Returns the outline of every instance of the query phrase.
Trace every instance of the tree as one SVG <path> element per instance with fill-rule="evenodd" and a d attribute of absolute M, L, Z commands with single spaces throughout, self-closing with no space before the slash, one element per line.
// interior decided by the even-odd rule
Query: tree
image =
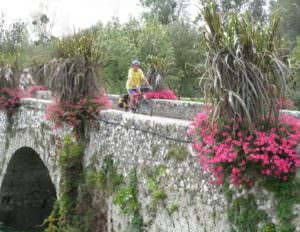
<path fill-rule="evenodd" d="M 200 63 L 205 63 L 205 56 L 206 52 L 202 42 L 202 36 L 197 27 L 193 25 L 188 21 L 184 20 L 180 20 L 170 25 L 169 26 L 169 39 L 172 44 L 174 51 L 175 64 L 173 69 L 169 71 L 171 76 L 169 79 L 169 83 L 173 89 L 177 92 L 178 97 L 182 96 L 187 97 L 194 97 L 195 95 L 199 96 L 198 78 L 198 73 L 195 72 L 195 66 Z"/>
<path fill-rule="evenodd" d="M 37 38 L 36 44 L 41 43 L 45 43 L 49 41 L 51 37 L 51 28 L 50 21 L 49 17 L 46 14 L 39 12 L 34 15 L 33 14 L 33 19 L 32 23 L 34 32 L 36 34 Z"/>
<path fill-rule="evenodd" d="M 29 38 L 27 29 L 25 23 L 19 20 L 16 21 L 9 25 L 6 23 L 4 14 L 0 19 L 0 66 L 4 66 L 9 65 L 15 69 L 19 69 L 24 60 L 28 57 L 26 53 L 29 42 Z"/>
<path fill-rule="evenodd" d="M 293 42 L 296 42 L 297 37 L 300 35 L 300 23 L 299 25 L 300 17 L 300 0 L 272 0 L 270 5 L 271 5 L 270 11 L 273 12 L 277 10 L 280 10 L 282 15 L 281 26 L 282 35 Z"/>
<path fill-rule="evenodd" d="M 289 86 L 289 96 L 295 103 L 299 111 L 300 109 L 300 38 L 298 38 L 297 43 L 295 47 L 292 52 L 291 60 L 291 64 L 293 68 L 294 74 L 294 78 L 290 81 Z"/>
<path fill-rule="evenodd" d="M 131 60 L 137 56 L 138 50 L 137 52 L 139 30 L 134 28 L 139 26 L 135 25 L 132 29 L 130 22 L 130 26 L 124 26 L 119 23 L 119 21 L 115 21 L 110 23 L 105 26 L 101 25 L 98 25 L 96 41 L 96 48 L 101 55 L 100 59 L 104 78 L 105 85 L 108 91 L 108 92 L 121 94 L 125 89 L 126 80 L 128 75 L 128 70 Z M 135 34 L 129 33 L 129 28 L 135 31 Z"/>
<path fill-rule="evenodd" d="M 168 24 L 172 22 L 177 20 L 183 14 L 185 9 L 189 2 L 189 0 L 140 0 L 140 2 L 145 11 L 143 14 L 144 18 L 149 19 L 157 19 L 163 24 Z"/>
<path fill-rule="evenodd" d="M 223 11 L 226 12 L 232 9 L 237 10 L 235 11 L 240 12 L 243 6 L 247 1 L 248 0 L 220 0 L 220 3 Z"/>
<path fill-rule="evenodd" d="M 264 19 L 265 17 L 266 12 L 265 12 L 264 8 L 266 5 L 267 0 L 254 0 L 250 1 L 246 0 L 220 0 L 220 4 L 222 9 L 224 12 L 228 12 L 230 10 L 234 10 L 239 13 L 240 13 L 244 11 L 249 11 L 249 13 L 253 18 L 255 21 Z"/>
<path fill-rule="evenodd" d="M 252 0 L 249 4 L 248 8 L 254 20 L 264 20 L 266 15 L 264 8 L 266 5 L 266 0 Z"/>
<path fill-rule="evenodd" d="M 39 3 L 39 8 L 36 12 L 32 14 L 32 29 L 36 36 L 36 44 L 44 44 L 48 42 L 52 37 L 52 29 L 54 25 L 54 21 L 53 19 L 51 20 L 49 15 L 52 15 L 47 5 L 41 0 L 40 5 Z"/>

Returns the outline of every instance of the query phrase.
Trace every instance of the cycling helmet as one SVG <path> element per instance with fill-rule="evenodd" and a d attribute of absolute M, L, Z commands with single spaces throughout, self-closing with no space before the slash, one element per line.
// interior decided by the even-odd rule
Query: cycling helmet
<path fill-rule="evenodd" d="M 133 60 L 132 63 L 132 65 L 135 65 L 140 66 L 141 64 L 139 60 Z"/>

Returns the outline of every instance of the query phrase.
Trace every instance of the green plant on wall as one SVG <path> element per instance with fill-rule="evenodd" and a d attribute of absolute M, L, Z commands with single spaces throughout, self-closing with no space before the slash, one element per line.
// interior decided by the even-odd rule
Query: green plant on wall
<path fill-rule="evenodd" d="M 84 149 L 83 145 L 72 140 L 72 136 L 65 136 L 60 155 L 60 160 L 59 160 L 62 179 L 61 182 L 60 209 L 60 212 L 62 227 L 65 225 L 73 224 L 75 215 L 76 217 L 76 210 L 78 191 L 79 186 L 82 181 L 83 175 L 83 153 Z"/>
<path fill-rule="evenodd" d="M 300 203 L 300 180 L 295 177 L 287 182 L 279 182 L 274 180 L 263 182 L 263 186 L 271 192 L 273 193 L 276 200 L 276 214 L 278 221 L 278 225 L 276 225 L 277 231 L 282 232 L 292 232 L 296 230 L 296 228 L 292 221 L 295 218 L 296 214 L 294 211 L 294 205 Z"/>
<path fill-rule="evenodd" d="M 259 224 L 264 222 L 267 221 L 267 215 L 264 211 L 260 210 L 257 209 L 257 206 L 255 198 L 253 195 L 250 195 L 246 197 L 240 197 L 233 200 L 228 209 L 228 217 L 231 227 L 231 231 L 234 232 L 258 232 L 259 230 Z"/>
<path fill-rule="evenodd" d="M 84 178 L 84 182 L 79 186 L 79 193 L 77 201 L 77 220 L 78 228 L 82 231 L 86 232 L 99 230 L 101 231 L 106 227 L 107 221 L 107 205 L 106 201 L 108 197 L 112 195 L 116 191 L 117 191 L 121 184 L 123 184 L 123 176 L 117 173 L 117 169 L 114 161 L 113 160 L 112 156 L 106 156 L 103 161 L 101 169 L 99 170 L 92 166 L 88 168 L 85 172 Z"/>
<path fill-rule="evenodd" d="M 164 189 L 163 185 L 163 181 L 166 177 L 166 168 L 164 165 L 160 165 L 156 167 L 151 169 L 149 166 L 147 169 L 147 189 L 151 197 L 151 202 L 150 209 L 154 214 L 157 210 L 158 204 L 162 202 L 167 199 L 167 195 Z"/>
<path fill-rule="evenodd" d="M 125 186 L 118 191 L 115 195 L 113 199 L 113 203 L 119 206 L 122 212 L 123 213 L 131 218 L 131 222 L 129 226 L 128 231 L 133 232 L 140 232 L 144 231 L 143 218 L 140 213 L 141 205 L 141 204 L 138 199 L 138 185 L 137 170 L 138 169 L 134 168 L 130 171 L 129 176 L 129 182 L 127 186 Z"/>
<path fill-rule="evenodd" d="M 187 159 L 190 154 L 190 153 L 187 148 L 187 147 L 182 145 L 170 144 L 168 147 L 168 151 L 166 155 L 166 159 L 169 160 L 169 159 L 173 159 L 178 162 L 181 162 Z"/>

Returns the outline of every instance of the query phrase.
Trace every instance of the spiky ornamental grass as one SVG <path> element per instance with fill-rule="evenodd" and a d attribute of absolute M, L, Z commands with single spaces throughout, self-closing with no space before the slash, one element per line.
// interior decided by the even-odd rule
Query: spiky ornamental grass
<path fill-rule="evenodd" d="M 146 60 L 146 71 L 147 69 L 146 76 L 151 86 L 152 86 L 154 90 L 163 90 L 167 88 L 165 77 L 171 65 L 165 58 L 161 58 L 156 56 L 149 55 Z"/>
<path fill-rule="evenodd" d="M 49 86 L 56 96 L 59 97 L 62 102 L 68 102 L 73 103 L 77 102 L 80 98 L 85 97 L 94 97 L 98 95 L 100 91 L 96 82 L 96 75 L 92 66 L 85 59 L 81 58 L 75 58 L 73 59 L 66 59 L 56 64 L 56 69 L 52 74 L 49 79 Z"/>
<path fill-rule="evenodd" d="M 6 66 L 4 67 L 0 67 L 0 89 L 7 88 L 14 88 L 16 85 L 16 83 L 14 79 L 12 68 L 8 67 L 10 66 Z"/>
<path fill-rule="evenodd" d="M 212 122 L 221 117 L 226 120 L 234 118 L 242 118 L 245 125 L 251 128 L 254 123 L 262 119 L 267 119 L 278 115 L 278 107 L 276 107 L 276 99 L 280 96 L 284 94 L 286 87 L 286 80 L 291 74 L 290 70 L 283 60 L 279 55 L 277 48 L 281 41 L 276 36 L 276 34 L 280 18 L 279 14 L 274 15 L 270 23 L 262 25 L 262 22 L 254 22 L 249 14 L 239 15 L 233 11 L 223 15 L 219 10 L 217 4 L 213 1 L 209 0 L 204 6 L 203 11 L 205 26 L 205 36 L 208 53 L 206 64 L 206 71 L 201 80 L 204 81 L 204 89 L 208 100 L 213 106 Z"/>

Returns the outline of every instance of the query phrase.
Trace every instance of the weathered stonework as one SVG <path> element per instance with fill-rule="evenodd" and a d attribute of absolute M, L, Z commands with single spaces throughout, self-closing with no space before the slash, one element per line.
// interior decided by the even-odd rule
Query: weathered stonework
<path fill-rule="evenodd" d="M 175 100 L 152 99 L 154 100 L 141 100 L 140 106 L 137 110 L 137 113 L 145 115 L 155 116 L 180 119 L 191 120 L 202 109 L 204 104 L 199 102 L 179 101 Z M 112 104 L 113 109 L 118 109 L 118 103 L 120 96 L 118 95 L 107 95 Z"/>
<path fill-rule="evenodd" d="M 226 232 L 230 230 L 227 219 L 227 207 L 225 197 L 220 191 L 209 184 L 208 178 L 198 165 L 197 159 L 191 148 L 191 140 L 186 134 L 190 121 L 177 119 L 128 113 L 114 110 L 101 111 L 101 119 L 87 133 L 87 141 L 84 159 L 84 168 L 92 165 L 100 170 L 105 157 L 112 156 L 118 171 L 126 178 L 135 166 L 137 171 L 139 194 L 139 201 L 141 205 L 141 212 L 147 232 Z M 7 168 L 14 154 L 19 150 L 25 147 L 33 149 L 37 154 L 49 172 L 50 177 L 56 189 L 57 196 L 59 196 L 60 173 L 58 162 L 59 158 L 57 150 L 63 137 L 70 132 L 66 127 L 62 130 L 51 130 L 53 125 L 45 120 L 45 108 L 51 101 L 32 99 L 23 99 L 21 107 L 13 118 L 11 126 L 4 113 L 0 113 L 0 198 L 4 178 L 7 173 Z M 126 232 L 130 218 L 122 214 L 119 207 L 113 204 L 112 196 L 107 199 L 108 231 Z M 160 179 L 160 186 L 167 196 L 157 202 L 157 207 L 154 212 L 151 208 L 153 201 L 147 185 L 149 180 L 148 173 L 162 166 L 165 170 L 165 174 Z M 274 206 L 275 202 L 268 192 L 262 192 L 254 190 L 259 208 L 263 209 L 268 213 L 271 220 L 276 221 Z M 296 205 L 295 210 L 300 209 Z M 299 220 L 295 219 L 297 225 Z"/>

